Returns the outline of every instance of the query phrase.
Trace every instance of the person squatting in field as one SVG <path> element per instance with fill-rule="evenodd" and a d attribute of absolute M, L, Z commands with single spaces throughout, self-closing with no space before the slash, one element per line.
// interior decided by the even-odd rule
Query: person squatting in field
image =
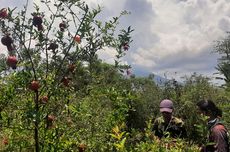
<path fill-rule="evenodd" d="M 208 140 L 209 144 L 206 145 L 201 148 L 201 152 L 229 152 L 229 138 L 228 131 L 224 125 L 220 120 L 220 119 L 222 116 L 222 111 L 215 105 L 213 101 L 209 100 L 202 100 L 198 102 L 197 105 L 201 113 L 202 114 L 208 117 L 208 119 L 207 126 L 209 131 Z"/>
<path fill-rule="evenodd" d="M 155 119 L 153 126 L 153 131 L 155 135 L 156 136 L 160 138 L 165 137 L 169 137 L 167 136 L 174 138 L 182 138 L 186 137 L 186 130 L 184 126 L 184 122 L 181 119 L 174 116 L 173 115 L 174 108 L 173 103 L 172 101 L 168 99 L 165 99 L 161 101 L 160 106 L 160 112 L 163 115 Z"/>

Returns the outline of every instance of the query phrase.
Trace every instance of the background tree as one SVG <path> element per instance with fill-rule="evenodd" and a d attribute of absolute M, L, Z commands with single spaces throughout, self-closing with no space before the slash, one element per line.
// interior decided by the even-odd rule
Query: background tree
<path fill-rule="evenodd" d="M 230 82 L 230 36 L 228 31 L 227 34 L 226 38 L 222 39 L 217 41 L 215 48 L 215 50 L 220 56 L 219 60 L 218 58 L 218 63 L 216 69 L 221 73 L 219 74 L 223 74 L 224 78 L 218 77 L 216 78 L 221 79 L 223 79 L 225 82 L 227 87 L 229 88 Z"/>

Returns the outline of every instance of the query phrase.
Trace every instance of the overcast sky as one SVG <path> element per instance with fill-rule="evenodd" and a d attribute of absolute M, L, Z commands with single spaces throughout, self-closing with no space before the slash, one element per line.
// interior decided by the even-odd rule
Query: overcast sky
<path fill-rule="evenodd" d="M 211 76 L 216 72 L 215 67 L 217 63 L 218 54 L 212 53 L 214 46 L 214 41 L 224 38 L 230 27 L 230 0 L 85 0 L 92 8 L 98 4 L 103 7 L 103 11 L 99 17 L 103 20 L 107 20 L 114 16 L 118 16 L 123 9 L 132 13 L 122 18 L 121 17 L 120 26 L 126 28 L 130 25 L 135 30 L 132 34 L 133 41 L 127 54 L 123 60 L 132 66 L 132 72 L 137 75 L 146 75 L 152 73 L 162 76 L 165 74 L 169 77 L 179 78 L 180 76 L 189 75 L 194 72 L 205 75 Z M 11 7 L 16 6 L 20 6 L 27 0 L 0 0 L 1 6 L 7 6 Z M 100 51 L 100 57 L 107 62 L 111 62 L 114 55 L 113 51 L 105 50 L 107 51 Z"/>

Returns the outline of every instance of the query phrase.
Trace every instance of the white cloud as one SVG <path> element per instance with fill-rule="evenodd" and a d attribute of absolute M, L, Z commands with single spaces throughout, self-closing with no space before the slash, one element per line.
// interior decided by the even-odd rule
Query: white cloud
<path fill-rule="evenodd" d="M 113 65 L 115 64 L 116 55 L 118 54 L 116 50 L 116 49 L 110 47 L 106 47 L 102 49 L 97 51 L 97 52 L 98 57 L 103 61 L 101 62 L 105 62 Z M 120 63 L 118 64 L 123 65 L 128 65 L 128 63 L 124 58 L 120 58 L 119 61 Z"/>
<path fill-rule="evenodd" d="M 97 52 L 99 58 L 104 62 L 111 63 L 109 64 L 114 64 L 115 55 L 117 55 L 117 51 L 113 48 L 109 48 L 107 47 L 103 49 L 102 49 Z"/>
<path fill-rule="evenodd" d="M 157 65 L 154 63 L 156 62 L 152 61 L 151 57 L 154 55 L 150 54 L 151 52 L 145 50 L 142 48 L 140 48 L 136 51 L 141 53 L 135 53 L 131 54 L 131 57 L 134 59 L 132 63 L 134 65 L 140 65 L 144 66 L 148 68 L 151 68 Z M 148 57 L 148 58 L 145 57 L 149 56 Z"/>
<path fill-rule="evenodd" d="M 97 7 L 99 5 L 103 8 L 107 9 L 105 10 L 110 10 L 111 12 L 116 13 L 122 11 L 124 7 L 124 5 L 126 1 L 127 0 L 96 0 L 98 1 L 92 0 L 88 0 L 86 1 L 89 6 L 93 8 Z"/>
<path fill-rule="evenodd" d="M 132 34 L 134 40 L 126 57 L 123 62 L 128 62 L 133 68 L 134 73 L 136 68 L 148 71 L 149 73 L 153 72 L 157 74 L 166 72 L 174 74 L 176 71 L 178 76 L 195 72 L 199 72 L 206 75 L 212 75 L 212 73 L 216 72 L 214 68 L 217 60 L 217 55 L 210 53 L 213 48 L 214 41 L 224 37 L 230 26 L 230 4 L 229 0 L 96 0 L 87 0 L 87 2 L 91 8 L 95 8 L 98 4 L 103 7 L 103 11 L 99 16 L 102 21 L 106 21 L 113 16 L 118 16 L 122 10 L 126 10 L 131 11 L 131 14 L 121 19 L 121 26 L 125 28 L 130 25 L 136 30 Z M 114 63 L 114 57 L 117 51 L 107 48 L 98 52 L 100 58 L 105 62 Z M 9 1 L 4 1 L 4 6 L 7 4 L 14 5 Z"/>
<path fill-rule="evenodd" d="M 201 55 L 205 50 L 208 54 L 207 49 L 210 49 L 210 53 L 211 52 L 214 41 L 219 39 L 224 36 L 227 29 L 229 28 L 230 22 L 229 12 L 230 8 L 230 2 L 223 0 L 218 1 L 202 0 L 189 0 L 185 1 L 173 0 L 146 0 L 152 4 L 152 8 L 155 13 L 152 21 L 151 28 L 151 33 L 155 35 L 159 40 L 155 42 L 154 41 L 148 49 L 144 49 L 143 50 L 144 46 L 138 46 L 135 52 L 131 55 L 132 61 L 140 66 L 148 69 L 146 70 L 158 69 L 156 70 L 152 70 L 156 73 L 162 73 L 165 71 L 169 71 L 174 72 L 181 71 L 181 73 L 188 72 L 188 69 L 193 69 L 193 72 L 204 70 L 203 73 L 210 74 L 215 71 L 215 67 L 207 66 L 211 63 L 205 63 L 201 60 L 197 62 L 186 62 L 186 58 L 190 61 L 192 57 L 197 58 L 203 58 L 205 57 Z M 168 67 L 180 61 L 177 60 L 181 60 L 181 66 L 177 65 Z M 206 59 L 208 57 L 214 59 L 212 55 L 209 54 L 205 56 Z M 211 60 L 208 62 L 217 62 Z M 181 55 L 186 55 L 182 58 Z M 148 65 L 145 63 L 148 61 Z M 145 60 L 146 62 L 142 62 Z"/>

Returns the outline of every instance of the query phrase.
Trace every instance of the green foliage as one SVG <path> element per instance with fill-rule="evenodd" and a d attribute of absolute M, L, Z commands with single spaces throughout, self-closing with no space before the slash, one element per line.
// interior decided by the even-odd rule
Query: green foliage
<path fill-rule="evenodd" d="M 222 39 L 217 41 L 215 44 L 215 52 L 219 54 L 220 56 L 219 60 L 218 58 L 218 63 L 216 68 L 219 72 L 220 74 L 224 76 L 224 78 L 220 77 L 217 77 L 217 79 L 219 79 L 224 80 L 226 84 L 225 85 L 229 90 L 230 77 L 230 73 L 229 69 L 230 65 L 230 55 L 229 57 L 230 49 L 230 37 L 229 32 L 227 32 L 227 36 L 226 37 Z"/>
<path fill-rule="evenodd" d="M 116 68 L 107 68 L 102 66 L 97 56 L 96 52 L 104 47 L 112 47 L 116 48 L 122 41 L 121 37 L 125 37 L 128 44 L 130 40 L 131 27 L 128 27 L 128 31 L 123 30 L 116 36 L 115 34 L 118 23 L 119 17 L 115 17 L 104 24 L 95 17 L 101 12 L 101 8 L 90 9 L 86 3 L 80 0 L 74 1 L 57 1 L 51 2 L 47 0 L 43 0 L 39 6 L 35 4 L 32 14 L 28 14 L 28 0 L 23 10 L 17 12 L 8 8 L 8 17 L 0 19 L 1 25 L 1 33 L 2 39 L 7 38 L 11 41 L 2 42 L 7 48 L 9 56 L 16 56 L 18 61 L 17 65 L 12 65 L 6 66 L 3 54 L 1 61 L 1 71 L 6 71 L 1 80 L 2 85 L 1 90 L 1 113 L 2 119 L 1 123 L 3 132 L 7 132 L 8 128 L 12 128 L 9 138 L 10 143 L 5 150 L 19 149 L 28 150 L 34 147 L 36 151 L 44 151 L 49 150 L 53 151 L 74 150 L 78 149 L 82 141 L 89 142 L 88 146 L 97 144 L 87 140 L 97 138 L 101 132 L 110 129 L 110 126 L 124 120 L 127 109 L 126 101 L 129 95 L 128 91 L 116 91 L 111 87 L 107 88 L 102 84 L 111 81 L 104 76 L 100 76 L 104 69 L 108 75 L 110 71 L 117 76 Z M 101 110 L 102 105 L 107 103 L 100 102 L 99 91 L 108 96 L 102 96 L 104 101 L 110 101 L 107 109 Z M 40 89 L 31 89 L 31 81 L 39 82 Z M 67 131 L 69 126 L 74 124 L 75 129 Z M 119 45 L 118 54 L 124 54 Z M 105 133 L 101 133 L 101 138 L 106 137 Z M 30 139 L 24 141 L 24 135 Z M 96 128 L 99 126 L 108 126 L 104 128 Z M 100 122 L 106 122 L 106 124 L 100 124 Z M 116 105 L 119 109 L 115 110 Z M 88 64 L 87 68 L 84 64 Z M 45 102 L 43 98 L 46 97 Z"/>
<path fill-rule="evenodd" d="M 160 89 L 151 78 L 137 78 L 133 77 L 135 78 L 126 79 L 120 82 L 124 85 L 119 85 L 127 88 L 127 90 L 132 90 L 132 94 L 134 94 L 136 98 L 136 99 L 131 102 L 130 105 L 133 108 L 129 110 L 129 114 L 127 122 L 127 124 L 130 128 L 134 128 L 142 130 L 146 127 L 145 121 L 146 121 L 156 116 L 159 110 L 158 106 L 160 101 L 162 97 L 162 94 Z"/>

